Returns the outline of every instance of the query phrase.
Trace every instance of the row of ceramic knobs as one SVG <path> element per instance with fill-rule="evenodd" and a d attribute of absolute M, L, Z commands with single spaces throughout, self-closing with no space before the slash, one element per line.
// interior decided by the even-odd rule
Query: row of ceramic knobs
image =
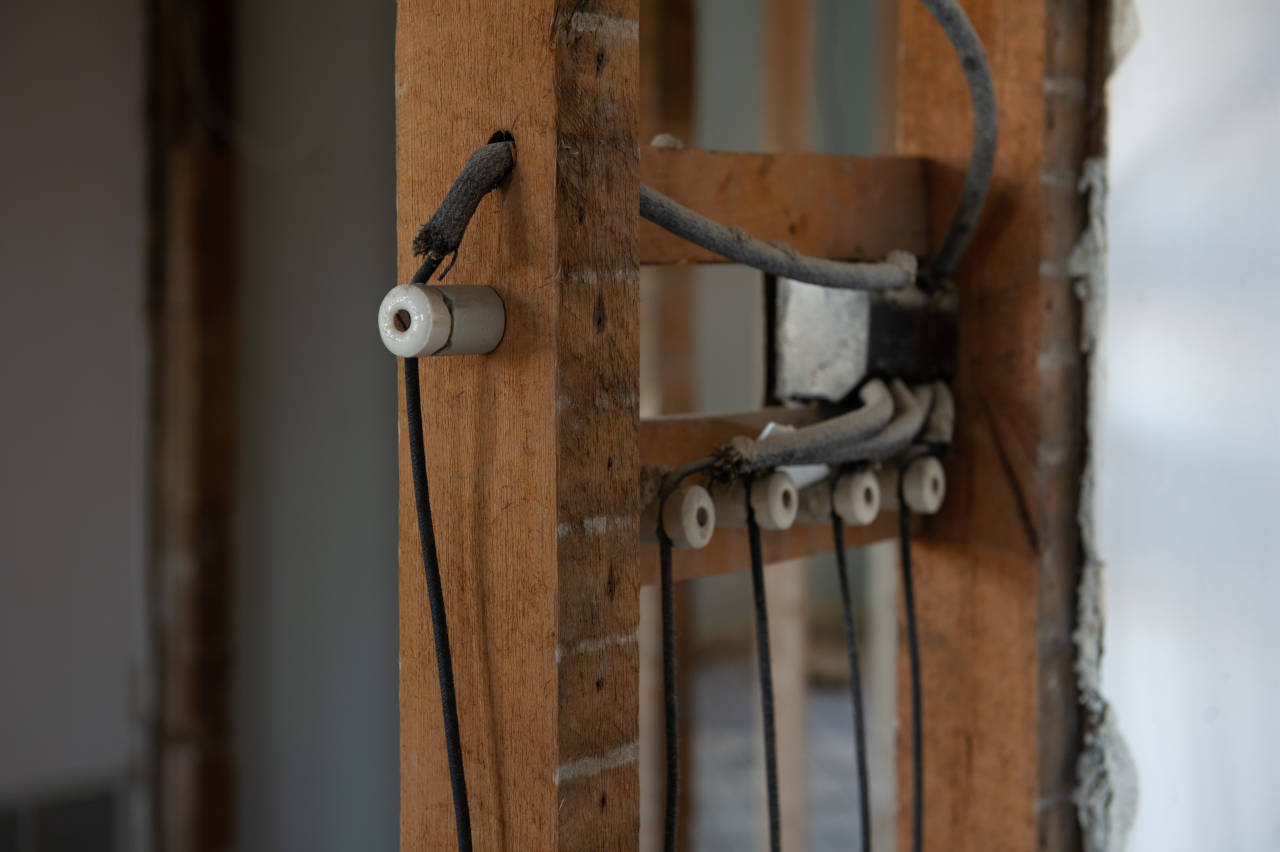
<path fill-rule="evenodd" d="M 786 471 L 777 471 L 755 479 L 751 489 L 751 505 L 761 530 L 786 530 L 796 523 L 827 523 L 833 508 L 845 523 L 854 527 L 872 524 L 882 509 L 898 510 L 899 466 L 887 465 L 876 471 L 869 470 L 840 474 L 833 487 L 827 479 L 800 489 Z M 675 547 L 682 549 L 701 549 L 709 543 L 717 525 L 739 529 L 747 525 L 746 485 L 740 483 L 724 486 L 683 485 L 661 505 L 663 528 Z M 901 485 L 902 498 L 913 513 L 934 514 L 941 508 L 946 490 L 945 472 L 939 459 L 924 456 L 910 464 Z M 657 540 L 658 503 L 655 499 L 641 518 L 642 538 L 651 543 Z"/>

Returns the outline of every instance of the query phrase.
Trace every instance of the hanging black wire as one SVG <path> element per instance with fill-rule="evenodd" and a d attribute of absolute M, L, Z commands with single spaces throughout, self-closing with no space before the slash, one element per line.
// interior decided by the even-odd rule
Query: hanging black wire
<path fill-rule="evenodd" d="M 676 682 L 677 668 L 675 650 L 674 586 L 672 560 L 672 542 L 660 523 L 658 532 L 660 564 L 663 692 L 664 703 L 665 759 L 666 763 L 663 848 L 665 852 L 676 852 L 679 787 L 679 756 L 678 701 Z"/>
<path fill-rule="evenodd" d="M 711 469 L 715 463 L 714 458 L 703 458 L 692 462 L 674 471 L 665 478 L 659 497 L 657 527 L 660 555 L 660 579 L 665 755 L 665 786 L 663 852 L 675 852 L 677 843 L 678 808 L 680 779 L 675 614 L 672 541 L 664 529 L 663 514 L 665 502 L 687 478 Z"/>
<path fill-rule="evenodd" d="M 418 525 L 435 649 L 458 846 L 459 852 L 470 852 L 472 845 L 469 807 L 462 754 L 458 715 L 448 631 L 427 481 L 417 358 L 404 358 L 404 375 L 409 446 Z"/>
<path fill-rule="evenodd" d="M 869 774 L 867 760 L 864 707 L 861 685 L 859 650 L 852 607 L 848 575 L 847 556 L 844 538 L 843 520 L 835 510 L 833 501 L 831 520 L 843 612 L 845 639 L 849 663 L 851 697 L 858 780 L 861 852 L 871 852 L 871 819 L 869 799 Z M 832 478 L 833 499 L 836 478 Z"/>
<path fill-rule="evenodd" d="M 472 852 L 472 836 L 450 645 L 426 470 L 418 365 L 418 358 L 404 358 L 404 377 L 409 449 L 419 534 L 433 634 L 458 848 L 462 852 Z M 490 142 L 473 153 L 429 222 L 423 225 L 414 241 L 414 254 L 425 258 L 411 281 L 425 284 L 447 256 L 456 254 L 466 228 L 482 197 L 497 188 L 514 167 L 514 144 L 508 134 L 497 134 Z"/>
<path fill-rule="evenodd" d="M 769 848 L 772 852 L 780 852 L 780 816 L 776 745 L 776 731 L 765 581 L 760 530 L 751 501 L 752 480 L 748 479 L 746 485 L 746 507 L 755 613 L 757 656 L 762 712 L 768 814 Z"/>
<path fill-rule="evenodd" d="M 912 714 L 912 765 L 913 781 L 912 852 L 923 852 L 923 786 L 922 685 L 920 659 L 911 557 L 910 510 L 904 498 L 903 482 L 910 465 L 931 453 L 923 452 L 908 457 L 900 464 L 897 488 L 901 572 L 909 659 Z"/>

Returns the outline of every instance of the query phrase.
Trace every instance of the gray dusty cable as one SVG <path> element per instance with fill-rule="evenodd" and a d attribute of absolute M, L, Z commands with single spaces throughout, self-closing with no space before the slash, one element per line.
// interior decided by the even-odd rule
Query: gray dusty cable
<path fill-rule="evenodd" d="M 952 44 L 963 67 L 973 109 L 973 136 L 969 165 L 960 199 L 942 243 L 932 259 L 929 272 L 933 279 L 944 279 L 950 276 L 964 251 L 980 216 L 992 176 L 998 137 L 998 119 L 994 84 L 984 47 L 966 14 L 955 0 L 920 0 L 939 24 Z"/>
<path fill-rule="evenodd" d="M 695 244 L 730 259 L 776 275 L 829 287 L 871 290 L 895 289 L 907 286 L 916 279 L 916 258 L 905 252 L 891 252 L 884 263 L 846 263 L 804 256 L 787 246 L 762 242 L 741 231 L 711 220 L 642 183 L 640 190 L 640 216 Z M 931 262 L 928 276 L 936 280 L 950 277 L 965 250 L 982 211 L 992 177 L 998 137 L 998 114 L 993 79 L 984 47 L 966 14 L 955 0 L 921 0 L 926 8 L 940 25 L 955 50 L 964 72 L 973 110 L 973 134 L 969 164 L 959 202 L 944 237 Z"/>
<path fill-rule="evenodd" d="M 865 290 L 884 290 L 908 287 L 918 274 L 915 256 L 903 251 L 891 251 L 886 261 L 878 263 L 842 262 L 806 256 L 785 245 L 757 240 L 739 228 L 731 228 L 701 215 L 642 183 L 640 187 L 640 215 L 668 231 L 706 249 L 729 259 L 775 275 L 826 287 Z"/>
<path fill-rule="evenodd" d="M 922 431 L 918 438 L 918 442 L 927 445 L 949 445 L 952 441 L 954 432 L 955 412 L 954 396 L 945 382 L 938 381 L 933 383 L 934 393 L 933 407 Z"/>
<path fill-rule="evenodd" d="M 736 438 L 720 450 L 722 465 L 734 474 L 798 464 L 822 463 L 845 454 L 874 436 L 886 427 L 894 416 L 894 403 L 891 394 L 880 380 L 871 380 L 860 390 L 863 405 L 857 409 L 827 420 L 791 431 L 776 433 L 758 441 L 744 436 Z"/>
<path fill-rule="evenodd" d="M 931 384 L 919 386 L 913 392 L 900 380 L 894 379 L 890 386 L 894 398 L 896 412 L 894 418 L 884 429 L 868 440 L 845 449 L 841 454 L 835 454 L 824 460 L 833 463 L 847 463 L 859 461 L 886 459 L 903 451 L 913 443 L 921 433 L 933 406 L 936 388 Z"/>

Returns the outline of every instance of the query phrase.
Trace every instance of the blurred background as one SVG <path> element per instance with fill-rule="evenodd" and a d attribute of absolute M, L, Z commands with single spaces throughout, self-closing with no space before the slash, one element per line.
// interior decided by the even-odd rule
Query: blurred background
<path fill-rule="evenodd" d="M 226 7 L 166 0 L 8 0 L 0 5 L 0 852 L 162 849 L 168 832 L 206 837 L 209 847 L 254 850 L 396 849 L 398 841 L 395 369 L 373 330 L 374 306 L 395 277 L 393 2 L 262 0 Z M 1092 410 L 1097 542 L 1104 563 L 1107 629 L 1102 683 L 1136 766 L 1139 802 L 1129 850 L 1280 849 L 1280 750 L 1267 722 L 1280 697 L 1277 554 L 1269 513 L 1280 504 L 1280 474 L 1268 440 L 1280 420 L 1271 385 L 1280 297 L 1280 164 L 1280 17 L 1268 0 L 1138 2 L 1142 33 L 1111 80 L 1108 291 Z M 691 583 L 696 651 L 691 713 L 697 849 L 751 849 L 760 843 L 759 756 L 746 574 Z M 892 150 L 891 88 L 877 38 L 893 3 L 815 0 L 813 41 L 812 148 L 854 154 Z M 808 848 L 851 849 L 856 832 L 848 699 L 828 651 L 840 645 L 829 563 L 787 568 L 803 577 L 797 605 L 814 641 L 794 732 L 810 750 Z M 762 0 L 699 0 L 696 9 L 696 89 L 688 141 L 705 148 L 760 151 L 771 139 L 761 104 Z M 686 407 L 709 412 L 756 408 L 763 388 L 761 299 L 741 299 L 752 273 L 727 267 L 696 271 L 697 324 Z M 875 772 L 892 774 L 896 633 L 892 553 L 857 551 Z M 875 796 L 876 820 L 894 821 L 890 783 Z M 641 406 L 671 410 L 650 389 Z"/>

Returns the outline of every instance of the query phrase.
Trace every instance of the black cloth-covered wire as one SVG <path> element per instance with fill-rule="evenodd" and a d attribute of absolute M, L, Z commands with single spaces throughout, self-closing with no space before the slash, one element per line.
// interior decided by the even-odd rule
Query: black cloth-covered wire
<path fill-rule="evenodd" d="M 659 530 L 662 638 L 662 655 L 666 775 L 665 780 L 664 823 L 663 852 L 676 852 L 679 788 L 678 699 L 676 685 L 676 675 L 674 599 L 674 586 L 672 560 L 672 541 L 659 522 Z"/>
<path fill-rule="evenodd" d="M 903 460 L 899 468 L 897 489 L 902 586 L 909 657 L 912 716 L 912 769 L 913 779 L 912 852 L 923 852 L 923 759 L 922 680 L 911 558 L 910 510 L 904 498 L 903 481 L 910 464 L 934 453 L 926 450 L 909 456 Z"/>
<path fill-rule="evenodd" d="M 760 530 L 751 501 L 752 481 L 748 479 L 746 485 L 746 506 L 756 627 L 756 644 L 763 728 L 769 839 L 769 849 L 773 852 L 780 852 L 780 813 L 776 745 L 776 731 L 765 581 Z"/>
<path fill-rule="evenodd" d="M 665 756 L 665 786 L 663 852 L 675 852 L 677 844 L 678 807 L 680 778 L 675 614 L 672 542 L 663 525 L 663 509 L 666 500 L 688 477 L 711 470 L 716 461 L 709 457 L 693 461 L 672 472 L 666 477 L 660 490 L 657 527 L 660 555 L 660 579 Z"/>
<path fill-rule="evenodd" d="M 472 845 L 469 806 L 466 785 L 448 631 L 430 502 L 426 469 L 417 358 L 404 358 L 404 375 L 409 446 L 418 525 L 435 649 L 442 706 L 448 764 L 453 800 L 459 852 L 470 852 Z"/>
<path fill-rule="evenodd" d="M 832 507 L 831 520 L 842 604 L 846 645 L 849 662 L 850 684 L 859 794 L 861 852 L 871 852 L 871 820 L 869 798 L 869 774 L 867 760 L 864 707 L 861 685 L 859 650 L 852 607 L 848 575 L 847 558 L 844 537 L 844 521 Z M 832 490 L 834 495 L 835 481 L 833 477 Z"/>

